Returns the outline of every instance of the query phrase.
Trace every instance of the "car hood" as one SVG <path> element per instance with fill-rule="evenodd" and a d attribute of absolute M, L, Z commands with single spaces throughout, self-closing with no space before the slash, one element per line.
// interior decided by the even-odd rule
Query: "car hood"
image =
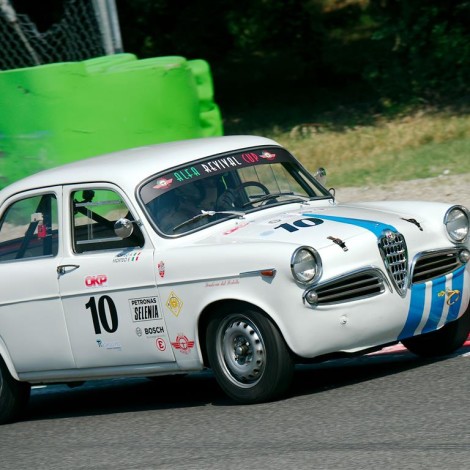
<path fill-rule="evenodd" d="M 243 219 L 235 219 L 225 224 L 222 233 L 219 233 L 218 242 L 223 242 L 220 235 L 224 238 L 226 242 L 271 241 L 310 245 L 317 249 L 334 244 L 341 245 L 356 237 L 366 237 L 373 241 L 380 237 L 385 230 L 402 233 L 412 238 L 420 234 L 436 233 L 439 228 L 436 224 L 436 211 L 442 212 L 443 217 L 450 205 L 438 203 L 387 202 L 385 203 L 341 204 L 324 204 L 298 205 L 295 209 L 290 206 L 288 210 L 280 207 L 256 212 L 249 214 Z M 429 217 L 432 213 L 434 218 Z"/>

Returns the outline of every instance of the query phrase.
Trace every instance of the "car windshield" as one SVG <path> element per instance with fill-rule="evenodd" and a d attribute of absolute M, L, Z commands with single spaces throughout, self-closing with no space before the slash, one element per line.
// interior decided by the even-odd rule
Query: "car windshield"
<path fill-rule="evenodd" d="M 188 233 L 209 224 L 229 218 L 241 217 L 246 213 L 281 204 L 305 201 L 316 198 L 332 197 L 286 150 L 276 147 L 268 148 L 255 148 L 228 154 L 214 156 L 154 177 L 141 187 L 140 196 L 152 221 L 159 231 L 168 236 L 173 236 Z"/>

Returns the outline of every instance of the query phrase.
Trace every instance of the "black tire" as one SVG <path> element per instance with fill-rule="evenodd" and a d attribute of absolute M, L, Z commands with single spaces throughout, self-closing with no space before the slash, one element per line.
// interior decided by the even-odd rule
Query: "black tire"
<path fill-rule="evenodd" d="M 9 372 L 2 358 L 0 356 L 0 425 L 14 421 L 25 408 L 30 396 L 30 384 L 20 382 L 14 379 Z"/>
<path fill-rule="evenodd" d="M 209 362 L 218 383 L 227 395 L 237 402 L 247 404 L 264 402 L 276 399 L 283 395 L 289 387 L 293 377 L 294 363 L 291 355 L 280 333 L 270 320 L 259 312 L 248 310 L 240 312 L 221 312 L 213 316 L 208 324 L 206 345 Z"/>
<path fill-rule="evenodd" d="M 417 355 L 424 357 L 437 357 L 451 354 L 463 346 L 470 332 L 470 304 L 466 311 L 459 319 L 447 324 L 439 330 L 433 332 L 403 340 L 402 343 L 408 350 Z"/>

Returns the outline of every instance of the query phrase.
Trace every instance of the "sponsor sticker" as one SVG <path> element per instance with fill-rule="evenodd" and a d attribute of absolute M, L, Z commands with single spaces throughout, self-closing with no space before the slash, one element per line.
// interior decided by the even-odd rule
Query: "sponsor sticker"
<path fill-rule="evenodd" d="M 232 233 L 233 233 L 241 228 L 242 228 L 248 225 L 248 222 L 244 223 L 240 223 L 238 224 L 234 227 L 224 232 L 223 231 L 223 235 L 228 235 Z"/>
<path fill-rule="evenodd" d="M 85 278 L 85 285 L 88 287 L 103 287 L 107 285 L 108 280 L 107 276 L 103 274 L 98 274 L 100 275 L 90 275 Z"/>
<path fill-rule="evenodd" d="M 183 303 L 177 296 L 173 291 L 171 291 L 167 301 L 166 305 L 171 312 L 177 317 L 180 313 L 182 309 L 183 305 Z"/>
<path fill-rule="evenodd" d="M 129 299 L 129 303 L 133 322 L 137 322 L 155 320 L 161 319 L 161 314 L 158 309 L 157 296 L 153 296 L 151 297 L 137 298 L 133 299 Z"/>
<path fill-rule="evenodd" d="M 180 333 L 176 338 L 175 341 L 171 342 L 173 348 L 185 354 L 189 354 L 195 343 L 194 340 L 189 340 L 184 334 Z"/>
<path fill-rule="evenodd" d="M 101 339 L 97 339 L 96 342 L 98 346 L 98 348 L 110 350 L 116 350 L 121 351 L 122 349 L 122 344 L 118 341 L 102 341 Z"/>
<path fill-rule="evenodd" d="M 171 185 L 173 181 L 173 179 L 171 178 L 159 178 L 156 182 L 156 184 L 152 187 L 155 189 L 163 189 L 167 188 L 168 189 Z"/>
<path fill-rule="evenodd" d="M 165 334 L 165 331 L 164 326 L 161 325 L 159 326 L 145 327 L 144 330 L 145 335 L 147 336 L 151 336 L 155 337 L 155 335 L 160 334 Z"/>
<path fill-rule="evenodd" d="M 271 153 L 267 151 L 263 151 L 259 156 L 264 159 L 270 160 L 275 159 L 276 155 L 276 154 Z"/>
<path fill-rule="evenodd" d="M 121 253 L 117 255 L 113 258 L 113 263 L 127 263 L 136 262 L 138 261 L 141 254 L 141 251 L 133 251 L 125 253 Z"/>
<path fill-rule="evenodd" d="M 165 265 L 163 261 L 160 261 L 157 266 L 158 267 L 158 271 L 161 278 L 164 278 L 165 274 Z"/>

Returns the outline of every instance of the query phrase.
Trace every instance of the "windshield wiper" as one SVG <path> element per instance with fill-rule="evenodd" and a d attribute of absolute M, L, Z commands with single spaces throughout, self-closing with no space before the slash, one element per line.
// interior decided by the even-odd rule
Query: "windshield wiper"
<path fill-rule="evenodd" d="M 241 217 L 242 219 L 245 215 L 245 213 L 241 211 L 211 211 L 201 210 L 201 213 L 196 215 L 189 219 L 175 226 L 172 230 L 174 232 L 183 227 L 207 217 L 211 217 L 215 215 L 224 214 Z"/>
<path fill-rule="evenodd" d="M 275 199 L 281 196 L 290 196 L 295 200 L 301 201 L 302 202 L 308 200 L 308 198 L 303 196 L 297 195 L 296 195 L 292 192 L 280 192 L 278 193 L 274 193 L 263 195 L 257 198 L 243 204 L 242 207 L 246 207 L 252 204 L 253 204 L 266 201 L 271 199 Z M 294 202 L 293 200 L 289 202 Z"/>

